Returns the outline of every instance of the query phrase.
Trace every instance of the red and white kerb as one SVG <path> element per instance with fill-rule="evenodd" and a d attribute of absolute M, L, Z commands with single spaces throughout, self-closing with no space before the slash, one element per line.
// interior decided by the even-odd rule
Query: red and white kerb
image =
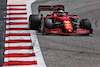
<path fill-rule="evenodd" d="M 16 5 L 7 5 L 7 15 L 6 24 L 6 28 L 5 43 L 5 50 L 4 59 L 4 63 L 3 67 L 33 67 L 37 65 L 37 60 L 35 60 L 35 58 L 36 56 L 34 52 L 33 53 L 34 48 L 32 44 L 32 40 L 31 39 L 29 31 L 28 33 L 28 28 L 27 13 L 27 8 L 26 6 L 28 5 L 24 4 L 20 4 Z"/>

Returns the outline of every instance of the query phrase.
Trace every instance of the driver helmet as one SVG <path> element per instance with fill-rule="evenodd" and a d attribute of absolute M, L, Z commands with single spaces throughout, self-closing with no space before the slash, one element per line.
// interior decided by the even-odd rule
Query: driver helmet
<path fill-rule="evenodd" d="M 57 12 L 64 13 L 64 11 L 62 10 L 60 10 Z"/>

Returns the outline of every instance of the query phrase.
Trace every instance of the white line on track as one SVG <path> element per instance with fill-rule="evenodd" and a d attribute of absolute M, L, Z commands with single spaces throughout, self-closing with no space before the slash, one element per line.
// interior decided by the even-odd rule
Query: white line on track
<path fill-rule="evenodd" d="M 7 20 L 6 23 L 13 22 L 29 22 L 26 20 Z"/>
<path fill-rule="evenodd" d="M 36 67 L 46 67 L 45 63 L 43 59 L 43 58 L 40 47 L 38 41 L 36 33 L 36 31 L 30 30 L 32 42 L 34 43 L 32 43 L 34 46 L 34 52 L 36 56 L 35 59 L 37 60 L 38 64 L 38 66 Z"/>
<path fill-rule="evenodd" d="M 20 10 L 22 11 L 7 11 L 7 13 L 26 13 L 28 11 L 24 10 Z"/>
<path fill-rule="evenodd" d="M 28 36 L 16 36 L 18 37 L 14 36 L 9 36 L 8 38 L 7 36 L 5 40 L 30 40 L 30 37 Z"/>
<path fill-rule="evenodd" d="M 5 32 L 7 33 L 5 34 L 14 33 L 29 33 L 29 30 L 10 30 Z"/>
<path fill-rule="evenodd" d="M 20 6 L 22 7 L 16 6 L 11 6 L 9 7 L 8 5 L 7 9 L 14 8 L 26 8 L 26 6 Z"/>
<path fill-rule="evenodd" d="M 12 53 L 33 53 L 33 50 L 31 49 L 29 50 L 7 50 L 6 49 L 5 54 Z"/>
<path fill-rule="evenodd" d="M 32 46 L 32 43 L 9 43 L 9 46 L 8 43 L 7 44 L 6 42 L 5 47 L 6 47 L 10 46 L 8 47 L 13 46 L 11 47 L 18 46 Z"/>
<path fill-rule="evenodd" d="M 34 61 L 35 60 L 34 57 L 25 57 L 21 58 L 23 57 L 18 57 L 14 58 L 13 56 L 13 58 L 10 57 L 8 58 L 5 58 L 5 61 L 6 63 L 8 59 L 10 60 L 8 61 Z"/>
<path fill-rule="evenodd" d="M 6 28 L 28 28 L 28 25 L 26 25 L 22 24 L 24 25 L 9 25 L 11 26 L 7 25 L 6 24 Z"/>
<path fill-rule="evenodd" d="M 10 18 L 13 17 L 11 18 L 16 17 L 27 17 L 27 15 L 7 15 L 7 18 Z"/>

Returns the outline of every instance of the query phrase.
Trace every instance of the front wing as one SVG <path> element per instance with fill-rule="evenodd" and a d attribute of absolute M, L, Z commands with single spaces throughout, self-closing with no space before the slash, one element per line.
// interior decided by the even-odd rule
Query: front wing
<path fill-rule="evenodd" d="M 91 30 L 81 29 L 82 28 L 77 28 L 75 33 L 71 32 L 73 33 L 63 33 L 61 28 L 49 29 L 45 28 L 44 31 L 45 34 L 57 34 L 70 35 L 75 35 L 79 34 L 77 35 L 84 34 L 82 35 L 86 34 L 90 34 L 91 32 Z"/>

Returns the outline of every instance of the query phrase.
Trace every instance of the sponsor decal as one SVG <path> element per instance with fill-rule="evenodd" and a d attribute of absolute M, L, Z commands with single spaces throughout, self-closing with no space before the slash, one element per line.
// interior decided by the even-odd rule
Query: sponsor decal
<path fill-rule="evenodd" d="M 71 22 L 68 21 L 63 21 L 68 24 L 69 23 Z"/>
<path fill-rule="evenodd" d="M 50 31 L 50 33 L 60 33 L 57 31 Z"/>
<path fill-rule="evenodd" d="M 66 26 L 70 26 L 70 24 L 66 24 Z"/>
<path fill-rule="evenodd" d="M 72 24 L 65 24 L 66 26 L 66 28 L 72 28 L 71 25 Z"/>

